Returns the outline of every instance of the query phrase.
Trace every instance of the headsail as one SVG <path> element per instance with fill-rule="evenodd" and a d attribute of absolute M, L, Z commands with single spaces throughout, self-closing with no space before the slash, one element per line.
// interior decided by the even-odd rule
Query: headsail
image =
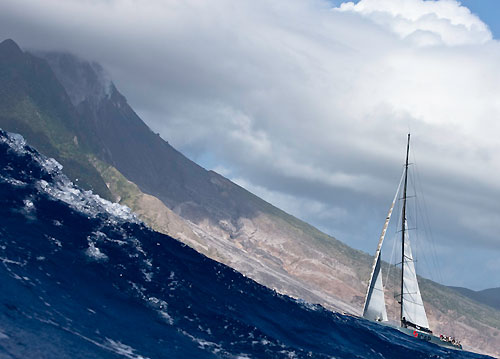
<path fill-rule="evenodd" d="M 383 286 L 382 279 L 381 267 L 381 263 L 380 256 L 378 256 L 375 265 L 373 273 L 365 302 L 363 313 L 363 317 L 370 320 L 382 321 L 386 321 L 388 320 L 385 302 Z"/>
<path fill-rule="evenodd" d="M 388 321 L 385 303 L 383 284 L 381 270 L 381 249 L 393 210 L 401 186 L 403 175 L 402 176 L 384 224 L 375 255 L 374 263 L 372 269 L 369 285 L 367 289 L 363 311 L 363 317 L 370 320 Z"/>
<path fill-rule="evenodd" d="M 405 225 L 406 229 L 405 233 L 404 254 L 403 277 L 403 311 L 402 315 L 407 321 L 424 328 L 429 328 L 429 325 L 418 284 L 417 278 L 408 232 L 407 222 L 405 220 Z"/>

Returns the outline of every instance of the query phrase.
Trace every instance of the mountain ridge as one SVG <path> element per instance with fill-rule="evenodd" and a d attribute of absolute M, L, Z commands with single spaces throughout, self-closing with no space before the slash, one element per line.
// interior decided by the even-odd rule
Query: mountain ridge
<path fill-rule="evenodd" d="M 490 288 L 482 290 L 476 291 L 466 288 L 462 287 L 450 286 L 450 288 L 469 298 L 474 300 L 480 303 L 485 304 L 493 308 L 500 310 L 500 287 L 494 288 Z"/>

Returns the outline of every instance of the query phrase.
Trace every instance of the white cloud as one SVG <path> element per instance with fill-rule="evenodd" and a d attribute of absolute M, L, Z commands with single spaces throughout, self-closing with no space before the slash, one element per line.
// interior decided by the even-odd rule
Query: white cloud
<path fill-rule="evenodd" d="M 456 0 L 442 0 L 438 1 L 430 0 L 362 0 L 358 3 L 348 2 L 341 4 L 338 11 L 350 11 L 358 13 L 389 29 L 401 37 L 411 40 L 415 45 L 456 45 L 481 44 L 492 40 L 492 35 L 488 28 L 477 16 L 472 14 L 469 9 L 463 6 Z"/>
<path fill-rule="evenodd" d="M 498 134 L 500 130 L 500 46 L 480 19 L 454 0 L 361 0 L 358 4 L 346 3 L 336 11 L 324 0 L 195 1 L 125 0 L 100 1 L 52 0 L 3 0 L 0 4 L 0 34 L 13 38 L 23 46 L 47 49 L 66 49 L 102 63 L 112 75 L 118 87 L 152 128 L 179 149 L 197 157 L 208 151 L 235 177 L 286 206 L 295 198 L 315 204 L 292 207 L 293 212 L 357 247 L 371 252 L 373 245 L 365 239 L 377 235 L 400 174 L 407 131 L 411 128 L 415 150 L 437 236 L 442 244 L 466 243 L 473 236 L 478 247 L 499 249 L 498 229 L 494 220 L 482 222 L 481 230 L 471 225 L 470 212 L 476 218 L 500 212 L 500 166 Z M 448 261 L 471 262 L 471 251 L 463 250 Z M 336 221 L 319 216 L 327 211 L 352 214 L 338 216 Z"/>

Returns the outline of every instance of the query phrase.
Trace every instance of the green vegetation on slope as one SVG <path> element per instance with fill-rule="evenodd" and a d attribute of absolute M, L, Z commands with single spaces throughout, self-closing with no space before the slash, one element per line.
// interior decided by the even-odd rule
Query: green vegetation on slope
<path fill-rule="evenodd" d="M 63 165 L 66 175 L 85 189 L 91 189 L 96 193 L 107 199 L 112 199 L 111 194 L 97 171 L 88 160 L 88 151 L 82 143 L 82 135 L 77 128 L 79 118 L 64 89 L 60 84 L 45 61 L 23 52 L 10 39 L 0 43 L 0 127 L 8 131 L 22 134 L 30 144 L 37 148 L 41 153 L 54 158 Z"/>

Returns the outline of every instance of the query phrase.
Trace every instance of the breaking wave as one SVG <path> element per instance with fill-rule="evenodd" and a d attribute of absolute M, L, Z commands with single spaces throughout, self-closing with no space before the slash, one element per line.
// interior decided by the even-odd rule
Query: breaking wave
<path fill-rule="evenodd" d="M 226 266 L 211 260 L 172 238 L 150 230 L 126 207 L 111 203 L 77 187 L 63 174 L 61 165 L 29 147 L 21 136 L 0 132 L 0 358 L 123 358 L 141 359 L 166 358 L 437 358 L 480 358 L 475 354 L 448 350 L 415 340 L 389 328 L 379 326 L 364 320 L 331 312 L 319 306 L 296 301 L 262 286 Z"/>

